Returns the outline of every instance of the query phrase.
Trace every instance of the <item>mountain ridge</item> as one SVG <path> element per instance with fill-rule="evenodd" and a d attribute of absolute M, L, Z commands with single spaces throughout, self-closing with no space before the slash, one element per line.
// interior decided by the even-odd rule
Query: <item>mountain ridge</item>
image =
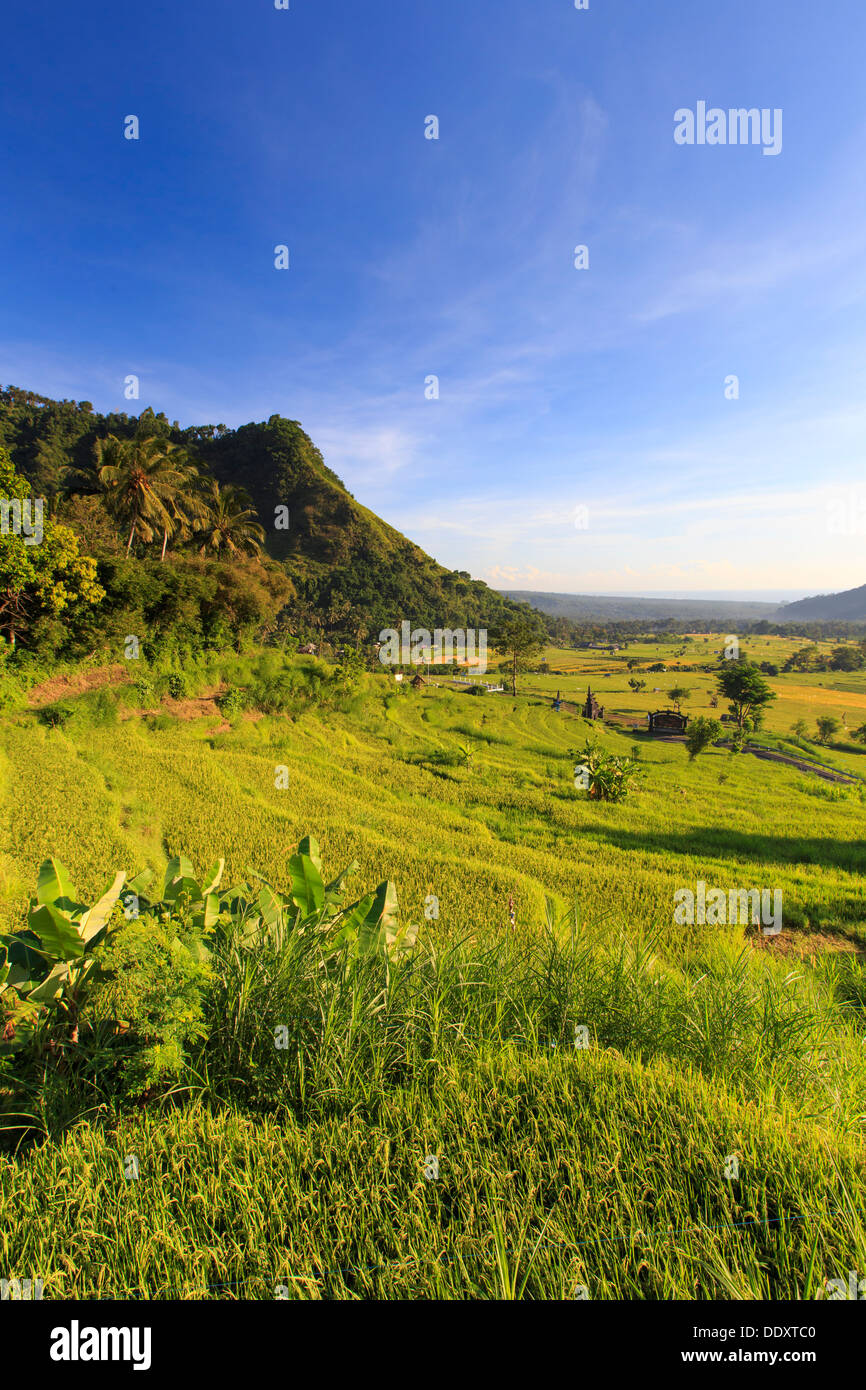
<path fill-rule="evenodd" d="M 85 468 L 92 459 L 94 442 L 110 433 L 128 439 L 139 431 L 160 436 L 189 450 L 220 483 L 232 483 L 248 491 L 266 533 L 266 553 L 283 564 L 301 600 L 322 613 L 337 608 L 362 610 L 371 628 L 397 627 L 405 619 L 423 627 L 478 628 L 499 619 L 514 606 L 497 592 L 465 571 L 449 570 L 403 534 L 354 498 L 299 423 L 277 415 L 230 430 L 223 424 L 183 427 L 148 408 L 138 416 L 94 411 L 91 402 L 60 401 L 9 385 L 0 390 L 0 443 L 8 448 L 16 468 L 25 475 L 36 493 L 51 499 L 62 493 L 64 477 L 71 470 Z M 289 508 L 289 530 L 276 530 L 276 507 Z"/>

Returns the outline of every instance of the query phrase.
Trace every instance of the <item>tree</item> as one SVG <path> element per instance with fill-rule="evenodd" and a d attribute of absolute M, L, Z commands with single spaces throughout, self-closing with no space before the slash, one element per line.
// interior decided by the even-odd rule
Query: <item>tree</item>
<path fill-rule="evenodd" d="M 826 665 L 817 645 L 813 644 L 798 650 L 792 655 L 786 663 L 786 669 L 803 672 L 822 670 Z"/>
<path fill-rule="evenodd" d="M 670 698 L 674 703 L 679 713 L 682 702 L 690 698 L 691 690 L 680 686 L 675 686 L 668 692 Z"/>
<path fill-rule="evenodd" d="M 199 553 L 203 555 L 209 550 L 219 553 L 223 548 L 235 555 L 245 552 L 255 554 L 261 551 L 265 536 L 265 532 L 259 523 L 248 494 L 242 489 L 229 484 L 221 485 L 215 480 L 210 480 L 202 494 L 206 507 L 203 521 L 196 528 L 203 538 Z"/>
<path fill-rule="evenodd" d="M 739 735 L 743 735 L 747 720 L 777 698 L 756 667 L 739 662 L 728 662 L 719 672 L 717 678 L 719 691 L 729 702 L 729 709 L 736 721 Z"/>
<path fill-rule="evenodd" d="M 546 646 L 546 634 L 539 618 L 530 610 L 520 610 L 499 621 L 493 635 L 493 641 L 498 649 L 508 654 L 509 665 L 511 670 L 512 696 L 517 696 L 517 671 L 526 671 Z"/>
<path fill-rule="evenodd" d="M 714 743 L 722 737 L 724 731 L 719 721 L 701 716 L 692 721 L 685 739 L 690 761 L 692 761 Z"/>
<path fill-rule="evenodd" d="M 809 732 L 808 726 L 805 720 L 801 718 L 794 723 L 791 729 L 791 733 L 798 739 L 807 739 Z"/>
<path fill-rule="evenodd" d="M 638 693 L 646 688 L 646 681 L 640 679 L 632 678 L 628 682 L 630 688 L 636 693 Z"/>
<path fill-rule="evenodd" d="M 825 716 L 818 718 L 817 723 L 818 733 L 820 742 L 827 744 L 840 727 L 838 720 L 830 716 Z"/>
<path fill-rule="evenodd" d="M 63 615 L 67 619 L 77 610 L 100 602 L 105 592 L 96 579 L 96 560 L 79 553 L 78 540 L 70 529 L 43 518 L 41 539 L 31 544 L 25 535 L 6 528 L 0 534 L 0 631 L 14 647 L 18 638 L 27 633 L 38 619 Z M 17 474 L 7 451 L 0 447 L 0 499 L 22 502 L 31 495 L 27 480 Z"/>
<path fill-rule="evenodd" d="M 184 452 L 165 439 L 155 437 L 124 440 L 111 435 L 96 442 L 96 467 L 107 510 L 123 527 L 130 526 L 126 550 L 129 555 L 136 534 L 145 542 L 152 541 L 157 534 L 163 533 L 163 558 L 168 536 L 175 533 L 183 500 L 191 497 L 191 484 L 196 471 Z"/>
<path fill-rule="evenodd" d="M 860 742 L 866 743 L 866 723 L 858 727 L 853 733 L 853 738 Z"/>
<path fill-rule="evenodd" d="M 850 672 L 862 669 L 866 663 L 866 654 L 861 647 L 851 646 L 837 646 L 831 651 L 829 663 L 832 671 Z"/>

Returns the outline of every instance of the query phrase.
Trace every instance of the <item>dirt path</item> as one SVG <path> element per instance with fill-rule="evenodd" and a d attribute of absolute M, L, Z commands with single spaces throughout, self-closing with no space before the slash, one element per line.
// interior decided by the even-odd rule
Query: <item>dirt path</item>
<path fill-rule="evenodd" d="M 795 767 L 802 771 L 811 772 L 825 780 L 854 786 L 860 779 L 854 775 L 836 772 L 773 751 L 746 746 L 745 751 L 760 759 L 778 762 Z"/>
<path fill-rule="evenodd" d="M 53 677 L 33 687 L 29 693 L 28 704 L 35 708 L 50 704 L 67 696 L 76 696 L 111 685 L 128 684 L 130 680 L 128 665 L 116 664 L 110 666 Z"/>
<path fill-rule="evenodd" d="M 801 771 L 813 773 L 825 780 L 848 785 L 856 785 L 860 779 L 853 774 L 840 773 L 770 750 L 746 744 L 744 751 L 759 759 L 777 762 L 794 767 Z M 685 738 L 678 735 L 655 736 L 655 742 L 668 742 L 685 743 Z M 723 741 L 712 745 L 718 748 L 730 747 L 729 741 Z"/>

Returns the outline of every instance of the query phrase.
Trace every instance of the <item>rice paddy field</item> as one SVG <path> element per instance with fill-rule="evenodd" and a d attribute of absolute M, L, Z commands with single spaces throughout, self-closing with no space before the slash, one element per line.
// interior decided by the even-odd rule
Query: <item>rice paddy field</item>
<path fill-rule="evenodd" d="M 689 643 L 649 643 L 636 641 L 612 654 L 606 650 L 571 650 L 551 648 L 545 654 L 551 673 L 526 677 L 528 687 L 553 696 L 559 688 L 564 699 L 584 698 L 588 681 L 604 707 L 635 720 L 643 719 L 650 710 L 667 707 L 666 692 L 678 684 L 692 692 L 682 707 L 687 714 L 711 716 L 710 698 L 715 692 L 715 679 L 709 672 L 681 670 L 690 665 L 701 665 L 717 660 L 725 642 L 721 636 L 695 633 Z M 851 731 L 866 723 L 866 670 L 855 672 L 781 672 L 782 665 L 797 651 L 810 644 L 803 639 L 786 639 L 770 636 L 742 638 L 742 647 L 751 660 L 776 664 L 781 674 L 768 679 L 778 698 L 767 711 L 766 728 L 768 733 L 786 734 L 798 720 L 805 720 L 814 735 L 816 719 L 824 714 L 838 719 L 843 737 L 845 722 Z M 629 677 L 646 681 L 646 689 L 635 694 L 628 685 Z M 839 643 L 823 642 L 814 644 L 823 655 Z M 648 670 L 659 663 L 667 668 L 664 673 Z"/>
<path fill-rule="evenodd" d="M 552 710 L 551 694 L 582 698 L 588 680 L 606 708 L 638 716 L 668 703 L 651 686 L 691 685 L 690 712 L 709 714 L 710 676 L 674 677 L 675 655 L 635 644 L 627 653 L 549 652 L 550 675 L 525 675 L 519 695 L 475 695 L 441 686 L 401 690 L 379 675 L 339 709 L 302 702 L 285 713 L 223 715 L 209 696 L 239 679 L 237 662 L 215 662 L 198 673 L 202 697 L 142 712 L 121 688 L 72 697 L 61 725 L 23 707 L 2 716 L 3 831 L 0 890 L 4 932 L 22 926 L 41 860 L 56 855 L 89 903 L 119 869 L 131 875 L 183 852 L 198 871 L 224 856 L 228 881 L 252 869 L 281 885 L 292 849 L 307 832 L 316 835 L 328 871 L 358 860 L 357 891 L 393 879 L 403 916 L 420 924 L 415 951 L 388 966 L 373 965 L 329 993 L 314 967 L 280 959 L 247 963 L 182 1084 L 131 1108 L 102 1102 L 63 1120 L 57 1097 L 42 1098 L 27 1142 L 0 1154 L 0 1266 L 44 1277 L 47 1297 L 248 1298 L 813 1299 L 826 1297 L 826 1281 L 865 1267 L 863 1129 L 866 1112 L 866 863 L 864 757 L 853 741 L 798 753 L 853 780 L 833 784 L 795 767 L 713 748 L 691 763 L 684 747 Z M 674 921 L 674 894 L 699 882 L 724 889 L 781 889 L 785 926 L 775 938 L 747 926 L 685 926 Z M 844 710 L 851 729 L 866 721 L 866 678 L 779 676 L 767 730 L 783 748 L 792 722 Z M 588 736 L 610 751 L 638 756 L 643 776 L 624 803 L 595 802 L 575 787 L 574 768 Z M 262 1039 L 292 1017 L 308 1020 L 303 1042 L 275 1062 Z M 626 660 L 668 664 L 637 697 L 628 689 Z M 779 638 L 747 643 L 754 659 L 782 660 Z M 123 1163 L 136 1154 L 141 1176 L 129 1182 Z"/>

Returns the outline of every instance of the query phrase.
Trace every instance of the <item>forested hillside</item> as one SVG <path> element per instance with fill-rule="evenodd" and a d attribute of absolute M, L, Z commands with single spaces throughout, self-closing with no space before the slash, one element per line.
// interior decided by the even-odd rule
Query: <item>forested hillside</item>
<path fill-rule="evenodd" d="M 19 474 L 77 536 L 84 551 L 97 557 L 110 584 L 132 582 L 122 563 L 122 508 L 105 524 L 113 498 L 98 470 L 110 453 L 109 442 L 162 444 L 175 472 L 181 463 L 196 484 L 192 489 L 178 482 L 135 530 L 127 552 L 146 567 L 153 561 L 184 570 L 184 561 L 193 555 L 252 554 L 273 579 L 272 561 L 278 561 L 282 598 L 292 598 L 294 611 L 313 631 L 327 622 L 353 640 L 406 619 L 422 627 L 472 627 L 491 624 L 514 605 L 464 571 L 449 571 L 353 498 L 299 423 L 279 416 L 231 430 L 222 424 L 185 427 L 147 409 L 138 417 L 123 413 L 99 414 L 88 401 L 57 401 L 10 386 L 0 391 L 0 446 L 6 447 Z M 233 515 L 250 509 L 242 545 L 231 537 L 202 545 L 201 516 L 188 515 L 190 497 L 198 497 L 211 513 L 222 507 Z"/>

